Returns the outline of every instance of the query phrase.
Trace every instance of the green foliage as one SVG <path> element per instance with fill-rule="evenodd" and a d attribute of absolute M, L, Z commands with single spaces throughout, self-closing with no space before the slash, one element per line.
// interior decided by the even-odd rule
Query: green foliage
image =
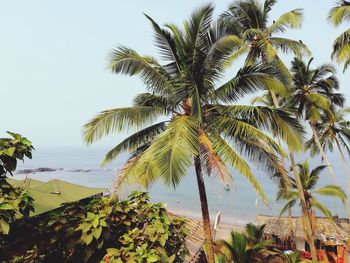
<path fill-rule="evenodd" d="M 162 204 L 150 204 L 147 193 L 133 192 L 128 200 L 122 201 L 103 197 L 83 200 L 75 203 L 68 203 L 63 207 L 27 220 L 19 220 L 15 223 L 8 236 L 2 236 L 2 242 L 3 252 L 7 259 L 12 259 L 16 258 L 17 262 L 83 262 L 179 262 L 183 261 L 188 252 L 185 243 L 187 232 L 184 219 L 169 216 Z"/>
<path fill-rule="evenodd" d="M 218 263 L 223 262 L 242 263 L 257 262 L 266 262 L 263 256 L 263 252 L 266 252 L 272 243 L 270 240 L 263 240 L 263 232 L 266 225 L 258 226 L 251 224 L 247 224 L 245 228 L 245 233 L 241 233 L 232 231 L 229 241 L 221 240 L 217 241 L 216 244 L 217 249 L 216 258 Z"/>
<path fill-rule="evenodd" d="M 16 216 L 28 217 L 30 213 L 34 211 L 34 205 L 33 200 L 28 193 L 19 188 L 13 187 L 6 180 L 8 174 L 12 175 L 12 172 L 16 170 L 18 160 L 24 160 L 24 157 L 32 158 L 31 152 L 34 148 L 29 140 L 16 133 L 6 132 L 11 136 L 8 138 L 0 138 L 0 234 L 7 234 L 10 230 L 10 224 L 15 221 Z"/>
<path fill-rule="evenodd" d="M 333 44 L 333 48 L 332 57 L 334 59 L 339 63 L 344 64 L 344 72 L 350 63 L 350 28 L 349 28 L 346 30 L 336 38 Z M 345 21 L 350 22 L 350 2 L 345 0 L 337 2 L 337 5 L 330 10 L 328 18 L 333 25 L 338 26 Z"/>
<path fill-rule="evenodd" d="M 242 1 L 234 1 L 229 7 L 227 11 L 223 13 L 222 18 L 223 22 L 227 24 L 229 29 L 230 34 L 237 36 L 243 43 L 240 48 L 231 54 L 229 60 L 233 61 L 238 57 L 244 54 L 246 55 L 246 65 L 254 65 L 257 63 L 267 63 L 273 62 L 276 69 L 278 69 L 279 74 L 283 75 L 286 81 L 287 87 L 291 79 L 288 69 L 279 57 L 278 51 L 285 53 L 291 53 L 299 57 L 310 54 L 311 53 L 305 44 L 300 41 L 275 36 L 273 35 L 283 33 L 289 29 L 293 29 L 300 28 L 302 23 L 303 14 L 301 9 L 294 9 L 283 14 L 278 18 L 272 21 L 269 17 L 273 8 L 277 1 L 266 0 L 262 6 L 259 1 L 244 0 Z M 285 94 L 276 91 L 278 94 L 283 96 Z"/>
<path fill-rule="evenodd" d="M 136 95 L 132 107 L 107 110 L 100 113 L 85 125 L 83 130 L 85 142 L 89 144 L 109 134 L 132 129 L 136 131 L 108 152 L 103 163 L 114 161 L 123 151 L 131 152 L 131 157 L 120 172 L 114 188 L 120 188 L 124 183 L 139 184 L 147 188 L 156 180 L 161 179 L 168 185 L 176 187 L 193 164 L 195 158 L 199 157 L 204 171 L 209 175 L 215 173 L 226 183 L 232 180 L 229 170 L 229 165 L 248 178 L 265 202 L 267 200 L 252 171 L 246 160 L 262 160 L 262 165 L 258 168 L 264 168 L 269 172 L 282 172 L 283 166 L 280 161 L 283 151 L 268 134 L 272 131 L 291 144 L 297 145 L 302 135 L 302 129 L 291 113 L 283 110 L 273 110 L 268 107 L 245 108 L 234 103 L 246 95 L 263 89 L 274 90 L 281 94 L 286 94 L 283 78 L 276 69 L 267 64 L 248 65 L 238 70 L 236 75 L 222 85 L 228 57 L 243 44 L 239 37 L 229 32 L 228 27 L 220 21 L 213 22 L 213 5 L 206 5 L 194 12 L 181 28 L 171 24 L 161 27 L 150 17 L 146 16 L 154 29 L 156 45 L 160 52 L 162 63 L 152 57 L 140 55 L 133 49 L 121 46 L 111 51 L 109 67 L 113 73 L 140 77 L 149 92 Z M 286 18 L 287 24 L 292 23 L 290 18 Z M 228 146 L 223 148 L 219 147 L 224 143 Z M 227 110 L 220 110 L 227 105 Z"/>
<path fill-rule="evenodd" d="M 303 190 L 305 198 L 306 206 L 311 215 L 313 213 L 312 209 L 316 209 L 326 216 L 332 219 L 332 214 L 329 209 L 319 202 L 316 195 L 320 195 L 337 198 L 344 203 L 346 202 L 346 195 L 342 189 L 342 188 L 336 185 L 327 185 L 323 187 L 316 189 L 320 174 L 326 167 L 325 165 L 315 167 L 314 169 L 310 170 L 309 163 L 307 158 L 304 163 L 298 164 L 298 169 Z M 299 200 L 299 196 L 297 192 L 297 187 L 296 182 L 294 178 L 290 177 L 290 181 L 291 189 L 287 190 L 280 190 L 277 194 L 277 200 L 284 199 L 286 202 L 285 206 L 281 209 L 281 214 L 285 213 L 289 207 L 293 207 Z"/>
<path fill-rule="evenodd" d="M 293 85 L 291 91 L 286 107 L 295 110 L 299 116 L 304 118 L 313 125 L 320 121 L 322 115 L 326 113 L 332 115 L 331 108 L 337 106 L 342 107 L 344 103 L 344 98 L 342 94 L 337 92 L 339 89 L 339 81 L 336 76 L 335 68 L 329 64 L 323 64 L 315 68 L 311 68 L 312 58 L 306 63 L 302 60 L 298 58 L 293 58 L 291 71 L 293 78 Z"/>

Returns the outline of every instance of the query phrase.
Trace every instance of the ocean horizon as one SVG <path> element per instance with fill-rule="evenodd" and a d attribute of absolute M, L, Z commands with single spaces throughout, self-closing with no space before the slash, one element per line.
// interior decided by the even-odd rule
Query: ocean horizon
<path fill-rule="evenodd" d="M 127 158 L 127 154 L 122 155 L 115 161 L 105 167 L 99 165 L 108 149 L 62 147 L 42 147 L 33 152 L 33 160 L 25 159 L 25 163 L 19 163 L 13 179 L 22 179 L 26 177 L 43 181 L 57 179 L 90 187 L 110 188 L 117 173 Z M 222 211 L 222 222 L 229 224 L 244 224 L 248 222 L 254 222 L 258 214 L 278 215 L 283 203 L 275 201 L 277 186 L 263 169 L 258 168 L 251 164 L 253 171 L 269 200 L 269 205 L 264 204 L 248 181 L 235 170 L 230 170 L 233 176 L 234 188 L 227 191 L 224 184 L 215 176 L 209 178 L 205 175 L 205 180 L 209 206 L 210 215 L 213 219 L 218 211 Z M 149 189 L 134 187 L 127 190 L 141 190 L 149 192 L 151 202 L 164 202 L 170 211 L 186 216 L 200 218 L 201 214 L 198 190 L 194 169 L 190 169 L 176 189 L 166 187 L 161 181 L 157 182 Z M 328 154 L 329 158 L 337 177 L 338 184 L 347 192 L 346 185 L 346 179 L 340 157 L 336 151 Z M 346 216 L 343 204 L 338 199 L 328 197 L 326 198 L 319 198 L 332 212 L 340 217 Z M 25 174 L 18 174 L 18 170 L 39 168 L 42 167 L 60 169 L 55 171 Z M 320 177 L 318 188 L 332 183 L 331 177 L 326 168 Z M 310 158 L 310 169 L 321 163 L 320 157 Z M 304 161 L 308 154 L 297 155 L 297 161 Z M 294 216 L 299 214 L 299 207 L 295 207 L 293 211 Z"/>

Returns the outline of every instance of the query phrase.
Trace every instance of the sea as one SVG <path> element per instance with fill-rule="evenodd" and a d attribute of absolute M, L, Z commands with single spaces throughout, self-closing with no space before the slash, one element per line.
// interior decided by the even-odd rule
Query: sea
<path fill-rule="evenodd" d="M 26 159 L 18 164 L 17 170 L 32 169 L 43 167 L 58 169 L 55 171 L 26 174 L 26 175 L 14 173 L 14 179 L 22 179 L 26 177 L 44 181 L 56 179 L 90 187 L 110 188 L 116 175 L 127 159 L 127 155 L 121 155 L 117 160 L 105 167 L 101 167 L 101 162 L 108 149 L 83 147 L 78 148 L 58 147 L 44 147 L 35 149 L 32 160 Z M 264 204 L 246 178 L 234 170 L 230 170 L 233 176 L 233 187 L 227 189 L 217 176 L 204 177 L 209 205 L 210 216 L 214 219 L 219 210 L 221 213 L 221 221 L 228 224 L 240 225 L 250 222 L 254 222 L 257 215 L 262 214 L 279 215 L 283 202 L 275 200 L 278 185 L 269 178 L 267 172 L 254 166 L 254 163 L 250 163 L 253 171 L 269 200 L 269 204 Z M 175 189 L 167 187 L 160 181 L 155 183 L 148 189 L 142 189 L 133 186 L 131 190 L 141 190 L 149 192 L 151 202 L 160 202 L 165 203 L 168 210 L 181 215 L 200 218 L 201 214 L 198 190 L 194 169 L 190 168 L 181 182 Z M 347 192 L 346 184 L 347 180 L 340 157 L 336 151 L 328 154 L 337 178 L 338 183 Z M 321 197 L 318 199 L 336 215 L 342 218 L 346 216 L 343 204 L 338 199 Z M 327 169 L 322 173 L 317 188 L 333 183 Z M 311 168 L 321 164 L 321 159 L 318 157 L 309 159 Z M 301 162 L 309 158 L 307 154 L 297 155 L 297 161 Z M 293 211 L 293 215 L 298 215 L 301 209 L 297 204 Z"/>

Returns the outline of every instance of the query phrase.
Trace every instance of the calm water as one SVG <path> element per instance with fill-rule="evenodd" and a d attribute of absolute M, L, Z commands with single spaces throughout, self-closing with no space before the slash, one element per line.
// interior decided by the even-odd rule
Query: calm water
<path fill-rule="evenodd" d="M 102 149 L 98 150 L 89 148 L 74 149 L 62 148 L 39 148 L 34 152 L 32 160 L 26 160 L 24 164 L 20 163 L 17 169 L 30 169 L 42 167 L 63 168 L 63 170 L 53 172 L 30 174 L 29 177 L 43 181 L 47 181 L 55 178 L 66 181 L 87 186 L 110 188 L 117 169 L 121 167 L 126 158 L 126 156 L 120 158 L 106 168 L 101 168 L 100 163 L 107 149 Z M 282 204 L 275 201 L 276 186 L 262 170 L 254 169 L 254 172 L 270 201 L 269 206 L 264 205 L 258 197 L 254 190 L 243 176 L 233 170 L 235 188 L 230 191 L 226 191 L 218 178 L 206 178 L 206 184 L 211 216 L 213 218 L 218 210 L 223 212 L 222 220 L 227 223 L 244 223 L 249 221 L 253 221 L 258 213 L 271 214 L 278 214 Z M 176 189 L 172 189 L 165 187 L 161 182 L 155 183 L 149 191 L 152 202 L 166 202 L 169 209 L 175 211 L 181 211 L 185 215 L 200 216 L 200 208 L 198 192 L 195 175 L 193 169 L 190 169 L 187 175 Z M 346 182 L 341 161 L 337 154 L 335 153 L 329 155 L 331 162 L 336 173 L 339 184 L 346 188 Z M 341 202 L 334 199 L 325 199 L 320 198 L 327 207 L 331 209 L 333 213 L 342 216 L 346 216 Z M 319 186 L 323 186 L 332 183 L 326 169 L 319 182 Z M 311 167 L 320 163 L 320 159 L 316 158 L 311 160 Z M 89 172 L 70 172 L 75 169 L 87 169 L 92 170 Z M 307 156 L 299 156 L 299 160 L 304 160 Z M 24 177 L 23 175 L 15 175 L 15 177 L 20 179 Z M 298 208 L 296 208 L 294 213 L 298 213 Z"/>

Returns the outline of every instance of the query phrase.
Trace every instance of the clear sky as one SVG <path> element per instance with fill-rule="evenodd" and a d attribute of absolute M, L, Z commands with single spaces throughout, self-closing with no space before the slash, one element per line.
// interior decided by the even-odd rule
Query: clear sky
<path fill-rule="evenodd" d="M 109 0 L 100 1 L 84 0 L 62 0 L 58 1 L 48 0 L 9 0 L 0 2 L 0 135 L 6 130 L 18 132 L 32 140 L 36 146 L 82 146 L 81 126 L 100 111 L 108 108 L 129 106 L 134 95 L 145 89 L 138 79 L 111 74 L 106 68 L 107 55 L 110 50 L 120 44 L 130 46 L 142 54 L 156 55 L 156 49 L 153 45 L 153 36 L 151 26 L 141 13 L 147 13 L 161 24 L 168 22 L 181 23 L 195 8 L 209 2 L 197 0 L 178 0 L 174 1 L 154 0 L 129 0 L 125 1 Z M 296 39 L 300 39 L 310 47 L 315 58 L 315 65 L 330 61 L 331 45 L 333 40 L 346 26 L 334 29 L 326 20 L 329 9 L 335 4 L 336 0 L 280 0 L 274 9 L 271 16 L 272 20 L 287 11 L 299 7 L 304 9 L 305 19 L 301 30 L 290 32 L 286 36 Z M 350 69 L 344 74 L 339 66 L 338 75 L 341 81 L 342 90 L 350 101 Z M 101 141 L 96 145 L 111 146 L 125 135 L 119 134 Z M 216 14 L 224 10 L 230 2 L 226 0 L 213 1 L 216 7 Z"/>

